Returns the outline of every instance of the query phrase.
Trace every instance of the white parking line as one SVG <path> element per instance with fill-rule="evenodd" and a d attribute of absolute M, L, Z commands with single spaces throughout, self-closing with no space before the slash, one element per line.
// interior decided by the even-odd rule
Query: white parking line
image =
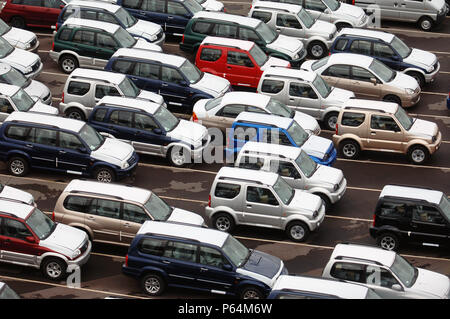
<path fill-rule="evenodd" d="M 444 36 L 449 37 L 450 35 L 450 34 L 446 33 L 428 32 L 426 32 L 418 30 L 401 29 L 393 28 L 389 28 L 383 27 L 381 28 L 372 28 L 375 30 L 389 31 L 400 32 L 404 33 L 407 32 L 416 33 L 420 33 L 425 36 L 425 35 L 434 36 Z"/>

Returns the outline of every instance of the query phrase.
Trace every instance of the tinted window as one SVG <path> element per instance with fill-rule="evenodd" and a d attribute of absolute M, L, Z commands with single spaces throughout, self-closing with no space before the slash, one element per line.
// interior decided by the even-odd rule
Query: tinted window
<path fill-rule="evenodd" d="M 222 268 L 224 264 L 229 264 L 227 260 L 223 257 L 222 253 L 216 249 L 208 247 L 203 247 L 202 245 L 199 249 L 199 262 L 202 264 L 215 267 Z"/>
<path fill-rule="evenodd" d="M 32 236 L 31 232 L 28 229 L 23 223 L 16 220 L 11 219 L 7 218 L 4 218 L 3 221 L 4 221 L 3 226 L 3 235 L 7 237 L 11 237 L 24 240 L 27 236 Z"/>
<path fill-rule="evenodd" d="M 438 210 L 436 208 L 428 206 L 422 205 L 414 205 L 412 208 L 412 212 L 413 220 L 419 222 L 438 224 L 446 224 L 442 216 Z"/>
<path fill-rule="evenodd" d="M 383 202 L 380 206 L 379 211 L 379 215 L 383 217 L 387 217 L 396 218 L 405 217 L 406 213 L 406 204 L 401 203 L 397 203 Z"/>
<path fill-rule="evenodd" d="M 31 128 L 19 126 L 9 126 L 6 131 L 5 135 L 10 138 L 20 140 L 25 140 Z"/>
<path fill-rule="evenodd" d="M 291 83 L 289 87 L 289 95 L 292 96 L 305 98 L 314 99 L 318 99 L 317 95 L 310 85 L 306 84 L 298 83 Z"/>
<path fill-rule="evenodd" d="M 95 92 L 95 97 L 99 99 L 103 98 L 105 96 L 121 96 L 121 95 L 115 87 L 107 85 L 96 85 Z"/>
<path fill-rule="evenodd" d="M 149 63 L 136 63 L 136 64 L 132 73 L 137 76 L 146 78 L 151 79 L 159 80 L 160 78 L 160 74 L 161 66 Z"/>
<path fill-rule="evenodd" d="M 139 251 L 146 254 L 157 256 L 162 256 L 164 252 L 165 247 L 167 243 L 167 241 L 150 238 L 145 238 L 140 242 L 139 247 Z"/>
<path fill-rule="evenodd" d="M 356 264 L 340 262 L 336 262 L 333 266 L 331 270 L 331 274 L 334 278 L 352 281 L 357 282 L 365 283 L 365 266 L 360 264 Z"/>
<path fill-rule="evenodd" d="M 142 9 L 145 10 L 153 12 L 165 13 L 165 1 L 157 0 L 143 0 Z"/>
<path fill-rule="evenodd" d="M 58 0 L 44 0 L 44 7 L 60 9 L 64 4 L 62 1 Z"/>
<path fill-rule="evenodd" d="M 321 0 L 307 0 L 305 4 L 305 8 L 308 9 L 321 12 L 325 12 L 324 11 L 327 7 L 323 4 Z"/>
<path fill-rule="evenodd" d="M 279 26 L 288 28 L 292 28 L 301 29 L 302 27 L 296 17 L 288 14 L 278 14 L 277 17 L 276 21 L 276 25 Z"/>
<path fill-rule="evenodd" d="M 39 0 L 23 0 L 22 3 L 23 5 L 36 6 L 41 6 L 41 1 Z"/>
<path fill-rule="evenodd" d="M 248 202 L 252 202 L 261 204 L 274 205 L 274 206 L 278 205 L 278 201 L 270 190 L 266 188 L 256 187 L 251 186 L 247 187 L 247 194 L 246 198 Z"/>
<path fill-rule="evenodd" d="M 78 30 L 80 31 L 76 31 L 74 35 L 72 40 L 73 42 L 82 44 L 94 46 L 95 44 L 94 37 L 95 39 L 95 33 L 91 31 Z"/>
<path fill-rule="evenodd" d="M 80 18 L 84 19 L 88 19 L 95 20 L 97 19 L 97 15 L 95 11 L 89 10 L 81 10 L 80 13 Z"/>
<path fill-rule="evenodd" d="M 393 131 L 399 130 L 399 128 L 395 121 L 391 117 L 387 116 L 383 116 L 373 115 L 371 117 L 371 128 L 374 129 L 384 130 Z"/>
<path fill-rule="evenodd" d="M 260 39 L 256 33 L 256 32 L 250 29 L 244 28 L 240 28 L 239 31 L 239 39 L 244 40 L 258 42 L 256 41 L 260 42 Z"/>
<path fill-rule="evenodd" d="M 344 112 L 342 117 L 341 124 L 345 126 L 350 126 L 355 127 L 359 126 L 364 122 L 365 118 L 365 114 L 361 113 L 345 112 Z"/>
<path fill-rule="evenodd" d="M 112 69 L 115 71 L 119 73 L 128 74 L 130 73 L 130 70 L 133 64 L 133 62 L 122 60 L 116 60 L 113 62 Z"/>
<path fill-rule="evenodd" d="M 193 32 L 199 33 L 202 34 L 209 34 L 212 26 L 212 24 L 207 22 L 202 22 L 198 21 L 196 22 L 195 22 L 192 28 Z"/>
<path fill-rule="evenodd" d="M 8 99 L 4 98 L 0 98 L 0 112 L 5 113 L 11 114 L 14 110 L 11 104 Z"/>
<path fill-rule="evenodd" d="M 180 3 L 176 2 L 168 1 L 167 6 L 167 12 L 168 14 L 179 15 L 183 16 L 184 15 L 188 14 L 188 13 L 185 7 Z"/>
<path fill-rule="evenodd" d="M 375 77 L 372 73 L 362 68 L 354 66 L 352 66 L 352 77 L 350 77 L 354 80 L 368 82 L 370 82 L 370 79 Z"/>
<path fill-rule="evenodd" d="M 264 22 L 265 23 L 269 22 L 271 18 L 272 14 L 269 12 L 258 11 L 254 10 L 252 14 L 252 18 L 255 18 L 260 20 Z"/>
<path fill-rule="evenodd" d="M 47 129 L 37 128 L 35 132 L 35 138 L 34 142 L 40 144 L 48 146 L 56 146 L 56 138 L 57 132 L 54 130 Z"/>
<path fill-rule="evenodd" d="M 107 34 L 99 33 L 97 33 L 97 44 L 99 47 L 109 49 L 113 49 L 117 47 L 117 44 L 113 38 L 113 37 Z"/>
<path fill-rule="evenodd" d="M 84 145 L 82 144 L 77 136 L 73 134 L 64 132 L 60 132 L 59 135 L 59 146 L 65 148 L 77 150 L 78 149 L 84 147 Z"/>
<path fill-rule="evenodd" d="M 67 196 L 63 204 L 64 208 L 75 211 L 80 212 L 88 212 L 88 209 L 90 205 L 91 200 L 92 199 L 88 197 L 74 196 Z"/>
<path fill-rule="evenodd" d="M 181 75 L 178 70 L 174 69 L 175 68 L 165 67 L 164 66 L 160 69 L 162 70 L 161 76 L 161 80 L 164 81 L 179 84 L 185 80 Z"/>
<path fill-rule="evenodd" d="M 240 192 L 240 190 L 241 186 L 236 184 L 222 183 L 217 183 L 214 195 L 216 197 L 224 198 L 229 199 L 235 198 Z"/>
<path fill-rule="evenodd" d="M 353 53 L 361 54 L 366 55 L 371 55 L 371 44 L 373 44 L 369 41 L 360 40 L 357 40 L 353 41 L 350 47 L 350 51 Z"/>
<path fill-rule="evenodd" d="M 379 43 L 374 43 L 374 55 L 378 57 L 391 58 L 391 57 L 396 55 L 393 51 L 388 45 Z"/>
<path fill-rule="evenodd" d="M 142 224 L 147 220 L 151 219 L 144 210 L 140 207 L 136 205 L 127 203 L 123 203 L 123 220 L 129 221 Z"/>
<path fill-rule="evenodd" d="M 210 62 L 217 61 L 221 56 L 222 50 L 218 49 L 206 48 L 204 48 L 201 50 L 200 59 L 206 61 L 212 61 Z"/>
<path fill-rule="evenodd" d="M 233 25 L 223 24 L 216 24 L 215 27 L 212 32 L 213 35 L 221 37 L 234 38 L 236 37 L 237 30 L 237 26 Z"/>
<path fill-rule="evenodd" d="M 399 284 L 398 282 L 393 276 L 390 271 L 386 270 L 386 269 L 375 266 L 368 265 L 366 268 L 366 283 L 368 284 L 377 285 L 383 287 L 390 288 L 395 284 Z"/>
<path fill-rule="evenodd" d="M 96 18 L 100 21 L 116 24 L 119 24 L 115 17 L 112 14 L 103 12 L 98 12 L 98 18 Z"/>
<path fill-rule="evenodd" d="M 196 260 L 196 255 L 197 247 L 196 245 L 178 242 L 169 242 L 166 248 L 163 257 L 173 258 L 184 261 L 195 262 Z"/>
<path fill-rule="evenodd" d="M 107 110 L 103 108 L 95 110 L 93 117 L 93 120 L 96 121 L 103 122 L 106 114 L 107 112 Z"/>
<path fill-rule="evenodd" d="M 70 40 L 70 36 L 72 32 L 72 29 L 68 28 L 64 28 L 58 35 L 58 39 L 64 41 L 68 41 Z"/>
<path fill-rule="evenodd" d="M 346 39 L 339 39 L 336 44 L 334 48 L 335 50 L 340 51 L 344 51 L 345 48 L 348 42 L 348 40 Z"/>
<path fill-rule="evenodd" d="M 89 92 L 90 86 L 90 85 L 91 84 L 82 82 L 74 81 L 70 81 L 67 91 L 68 94 L 70 94 L 82 96 Z"/>
<path fill-rule="evenodd" d="M 264 159 L 262 158 L 255 157 L 243 156 L 240 161 L 239 163 L 239 167 L 242 168 L 249 169 L 260 170 L 261 168 L 264 164 Z"/>
<path fill-rule="evenodd" d="M 236 52 L 232 51 L 228 51 L 227 59 L 227 63 L 230 64 L 247 67 L 252 67 L 254 66 L 252 62 L 246 53 Z"/>
<path fill-rule="evenodd" d="M 135 128 L 138 129 L 144 130 L 151 131 L 156 128 L 159 128 L 157 124 L 154 121 L 154 120 L 147 115 L 143 114 L 135 113 Z"/>
<path fill-rule="evenodd" d="M 336 77 L 345 78 L 350 78 L 350 67 L 347 65 L 332 65 L 326 70 L 321 74 L 323 75 Z"/>
<path fill-rule="evenodd" d="M 245 106 L 241 105 L 229 105 L 224 107 L 218 112 L 218 114 L 217 115 L 225 117 L 234 118 L 236 118 L 240 113 L 245 111 Z"/>
<path fill-rule="evenodd" d="M 89 209 L 88 213 L 100 216 L 111 218 L 119 219 L 120 215 L 120 202 L 108 200 L 98 199 L 94 199 Z"/>
<path fill-rule="evenodd" d="M 123 0 L 122 2 L 122 6 L 126 8 L 135 9 L 140 9 L 141 7 L 142 0 Z"/>
<path fill-rule="evenodd" d="M 284 177 L 295 178 L 301 177 L 300 176 L 297 170 L 292 163 L 284 161 L 272 160 L 270 162 L 270 170 Z"/>
<path fill-rule="evenodd" d="M 261 85 L 261 90 L 262 92 L 275 94 L 281 92 L 284 86 L 284 82 L 283 81 L 271 80 L 263 80 L 262 87 Z"/>
<path fill-rule="evenodd" d="M 114 124 L 127 127 L 132 127 L 132 120 L 133 114 L 132 112 L 124 111 L 116 111 L 118 110 L 111 112 L 110 121 L 113 125 Z"/>

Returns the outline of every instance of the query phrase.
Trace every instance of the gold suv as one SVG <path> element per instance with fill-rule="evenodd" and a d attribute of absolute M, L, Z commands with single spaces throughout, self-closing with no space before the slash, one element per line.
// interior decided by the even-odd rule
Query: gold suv
<path fill-rule="evenodd" d="M 344 158 L 351 159 L 357 158 L 360 152 L 364 150 L 393 152 L 407 154 L 408 158 L 415 164 L 422 164 L 428 160 L 431 154 L 438 150 L 442 139 L 442 135 L 435 123 L 411 117 L 407 113 L 402 107 L 395 103 L 369 100 L 355 99 L 350 99 L 341 110 L 338 119 L 336 126 L 336 131 L 332 138 L 334 143 L 339 150 Z"/>

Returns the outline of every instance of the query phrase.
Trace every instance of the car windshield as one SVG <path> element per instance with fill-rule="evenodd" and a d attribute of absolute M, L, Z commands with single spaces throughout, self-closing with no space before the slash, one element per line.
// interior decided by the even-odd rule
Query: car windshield
<path fill-rule="evenodd" d="M 11 26 L 7 25 L 1 18 L 0 20 L 0 36 L 4 36 L 3 35 L 11 30 Z"/>
<path fill-rule="evenodd" d="M 329 57 L 328 55 L 327 57 L 325 57 L 313 63 L 311 66 L 312 71 L 315 71 L 323 66 L 327 64 Z"/>
<path fill-rule="evenodd" d="M 183 2 L 185 6 L 189 9 L 190 12 L 194 14 L 198 12 L 203 11 L 203 7 L 197 2 L 194 0 L 186 0 Z"/>
<path fill-rule="evenodd" d="M 278 33 L 277 33 L 269 27 L 268 27 L 266 23 L 262 22 L 260 23 L 259 23 L 255 30 L 266 43 L 267 44 L 274 42 L 278 37 Z"/>
<path fill-rule="evenodd" d="M 400 106 L 399 106 L 397 111 L 395 112 L 395 116 L 397 119 L 401 124 L 405 130 L 409 130 L 413 124 L 414 123 L 414 119 L 408 115 L 406 111 Z"/>
<path fill-rule="evenodd" d="M 79 135 L 81 138 L 88 146 L 91 151 L 97 150 L 104 142 L 105 140 L 106 139 L 93 128 L 87 124 L 85 124 L 81 129 L 79 133 Z"/>
<path fill-rule="evenodd" d="M 295 111 L 286 106 L 285 104 L 271 97 L 266 107 L 268 111 L 272 114 L 280 116 L 285 117 L 293 118 L 295 115 Z"/>
<path fill-rule="evenodd" d="M 124 96 L 134 98 L 138 96 L 140 92 L 140 89 L 127 77 L 125 77 L 123 81 L 118 85 Z"/>
<path fill-rule="evenodd" d="M 15 94 L 11 96 L 11 98 L 13 102 L 17 109 L 17 110 L 25 112 L 32 108 L 36 102 L 21 88 L 15 93 Z"/>
<path fill-rule="evenodd" d="M 295 190 L 282 178 L 279 176 L 273 187 L 274 190 L 282 202 L 286 205 L 288 205 L 291 201 L 295 194 Z"/>
<path fill-rule="evenodd" d="M 35 208 L 31 215 L 27 218 L 26 223 L 36 235 L 41 240 L 47 238 L 54 230 L 57 224 L 54 222 L 47 216 L 41 211 L 37 208 Z"/>
<path fill-rule="evenodd" d="M 396 275 L 405 286 L 409 288 L 413 286 L 413 285 L 416 280 L 418 274 L 418 270 L 402 257 L 400 255 L 396 254 L 394 261 L 394 262 L 390 268 L 392 272 Z"/>
<path fill-rule="evenodd" d="M 20 299 L 20 298 L 10 287 L 5 284 L 4 283 L 3 289 L 0 289 L 0 299 Z"/>
<path fill-rule="evenodd" d="M 250 50 L 249 52 L 255 61 L 260 67 L 264 65 L 269 58 L 267 54 L 257 45 L 255 44 Z"/>
<path fill-rule="evenodd" d="M 312 84 L 323 98 L 327 98 L 331 92 L 332 91 L 332 87 L 325 81 L 323 79 L 320 75 L 317 75 L 313 81 Z"/>
<path fill-rule="evenodd" d="M 210 110 L 220 105 L 222 100 L 223 96 L 222 96 L 215 98 L 211 99 L 207 102 L 206 102 L 205 106 L 205 110 L 209 111 Z"/>
<path fill-rule="evenodd" d="M 22 73 L 15 69 L 15 68 L 11 67 L 9 71 L 7 73 L 0 75 L 0 83 L 4 83 L 18 86 L 22 88 L 26 87 L 31 83 L 31 79 L 27 79 Z"/>
<path fill-rule="evenodd" d="M 173 210 L 173 208 L 166 203 L 166 202 L 156 195 L 157 194 L 152 193 L 149 199 L 144 205 L 144 206 L 149 213 L 153 216 L 155 220 L 162 221 L 166 221 L 169 217 L 171 214 Z"/>
<path fill-rule="evenodd" d="M 290 135 L 291 137 L 297 145 L 299 147 L 305 143 L 309 136 L 307 132 L 294 120 L 290 126 L 287 131 Z"/>
<path fill-rule="evenodd" d="M 172 131 L 179 123 L 181 121 L 163 106 L 160 106 L 156 112 L 155 111 L 154 116 L 155 118 L 164 129 L 167 132 Z"/>
<path fill-rule="evenodd" d="M 411 48 L 406 45 L 403 41 L 396 36 L 394 36 L 390 44 L 397 52 L 402 58 L 406 58 L 407 57 L 411 54 L 412 50 Z"/>
<path fill-rule="evenodd" d="M 116 16 L 123 25 L 127 28 L 131 27 L 137 23 L 139 21 L 134 17 L 126 10 L 122 7 L 120 7 L 115 13 Z"/>
<path fill-rule="evenodd" d="M 306 177 L 309 178 L 314 174 L 318 167 L 317 163 L 311 159 L 312 158 L 308 155 L 302 150 L 301 151 L 299 155 L 295 161 L 297 165 Z"/>
<path fill-rule="evenodd" d="M 335 11 L 340 8 L 341 4 L 339 1 L 333 0 L 323 0 L 324 3 L 333 11 Z"/>
<path fill-rule="evenodd" d="M 396 72 L 391 69 L 381 62 L 374 58 L 369 68 L 372 72 L 380 78 L 381 78 L 383 82 L 387 83 L 392 81 L 395 77 L 396 76 Z"/>
<path fill-rule="evenodd" d="M 232 262 L 235 266 L 239 267 L 245 264 L 245 263 L 251 255 L 251 251 L 247 248 L 240 242 L 229 234 L 223 245 L 222 249 L 225 254 Z"/>
<path fill-rule="evenodd" d="M 195 1 L 199 4 L 202 4 L 206 2 L 206 0 L 197 0 Z"/>
<path fill-rule="evenodd" d="M 305 26 L 305 27 L 309 29 L 315 22 L 314 18 L 304 9 L 302 8 L 298 13 L 297 15 L 298 17 L 302 22 Z"/>
<path fill-rule="evenodd" d="M 121 27 L 120 26 L 114 34 L 114 37 L 119 45 L 123 48 L 129 48 L 133 47 L 136 43 L 137 41 L 130 33 Z"/>
<path fill-rule="evenodd" d="M 439 206 L 446 217 L 449 222 L 450 220 L 450 201 L 448 197 L 444 195 L 441 200 Z"/>
<path fill-rule="evenodd" d="M 188 60 L 186 58 L 186 61 L 181 65 L 180 70 L 181 72 L 189 81 L 192 84 L 197 82 L 203 77 L 204 73 Z"/>
<path fill-rule="evenodd" d="M 0 37 L 0 58 L 3 58 L 9 55 L 14 49 L 9 42 L 7 42 L 4 38 Z"/>

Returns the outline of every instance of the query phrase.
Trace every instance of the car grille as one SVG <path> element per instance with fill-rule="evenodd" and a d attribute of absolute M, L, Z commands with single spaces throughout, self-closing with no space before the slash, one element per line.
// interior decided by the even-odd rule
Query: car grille
<path fill-rule="evenodd" d="M 32 48 L 36 45 L 37 41 L 37 38 L 34 38 L 30 43 L 30 48 Z"/>
<path fill-rule="evenodd" d="M 36 72 L 39 68 L 41 64 L 41 61 L 39 60 L 34 64 L 32 65 L 31 70 L 31 71 L 26 74 L 28 74 Z"/>
<path fill-rule="evenodd" d="M 156 36 L 156 38 L 157 36 L 156 41 L 158 41 L 163 37 L 164 33 L 162 29 L 161 29 Z"/>
<path fill-rule="evenodd" d="M 208 142 L 209 138 L 209 137 L 207 134 L 206 136 L 202 138 L 202 147 L 206 146 Z"/>
<path fill-rule="evenodd" d="M 133 152 L 132 156 L 128 159 L 127 163 L 131 166 L 137 161 L 137 157 L 135 152 Z"/>
<path fill-rule="evenodd" d="M 89 243 L 89 242 L 87 239 L 80 249 L 81 255 L 87 250 Z"/>
<path fill-rule="evenodd" d="M 48 95 L 45 96 L 43 100 L 43 101 L 47 101 L 50 97 L 51 96 L 51 92 L 49 92 Z"/>
<path fill-rule="evenodd" d="M 420 87 L 417 87 L 414 92 L 416 94 L 420 93 Z"/>
<path fill-rule="evenodd" d="M 432 70 L 437 70 L 438 66 L 439 68 L 439 63 L 437 60 L 436 63 L 433 65 L 434 69 Z"/>

